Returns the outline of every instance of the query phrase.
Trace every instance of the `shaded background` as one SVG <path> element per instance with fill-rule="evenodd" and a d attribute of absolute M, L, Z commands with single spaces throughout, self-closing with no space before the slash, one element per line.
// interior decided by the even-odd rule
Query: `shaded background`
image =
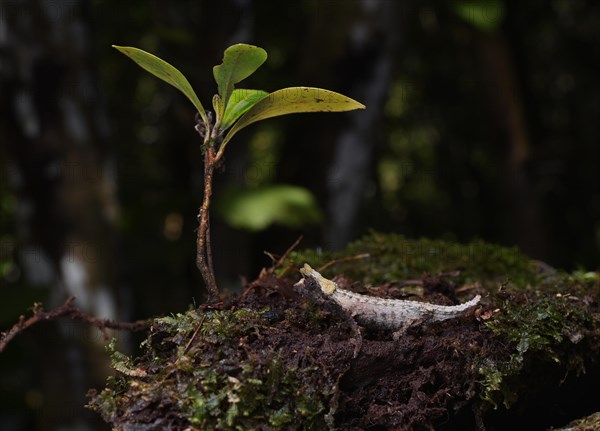
<path fill-rule="evenodd" d="M 216 176 L 213 238 L 217 278 L 222 289 L 239 290 L 241 277 L 254 278 L 270 261 L 262 251 L 281 253 L 302 233 L 304 246 L 338 249 L 370 228 L 455 241 L 482 240 L 520 247 L 531 256 L 558 267 L 598 269 L 600 252 L 600 82 L 600 4 L 589 0 L 522 1 L 304 0 L 283 3 L 263 0 L 177 1 L 52 1 L 0 0 L 0 328 L 7 328 L 37 300 L 54 307 L 73 293 L 80 307 L 98 316 L 130 320 L 181 311 L 205 298 L 202 282 L 195 265 L 195 228 L 202 187 L 201 158 L 192 105 L 174 89 L 151 76 L 109 46 L 113 44 L 137 46 L 168 60 L 187 76 L 207 109 L 215 88 L 211 71 L 228 45 L 242 41 L 266 48 L 270 59 L 240 87 L 274 90 L 293 85 L 311 85 L 341 92 L 366 104 L 368 110 L 341 114 L 308 114 L 277 118 L 249 127 L 229 146 L 225 170 Z M 21 335 L 0 357 L 0 430 L 70 430 L 109 429 L 83 408 L 88 387 L 101 387 L 109 369 L 100 336 L 72 322 L 39 326 Z M 273 187 L 283 184 L 303 187 L 315 196 L 290 207 Z M 121 349 L 132 351 L 139 339 L 120 333 Z M 237 214 L 241 201 L 251 205 Z M 266 216 L 266 227 L 253 214 Z"/>

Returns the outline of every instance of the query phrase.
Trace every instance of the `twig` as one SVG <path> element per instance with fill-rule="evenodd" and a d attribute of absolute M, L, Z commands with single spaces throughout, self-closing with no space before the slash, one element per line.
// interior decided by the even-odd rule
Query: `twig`
<path fill-rule="evenodd" d="M 189 348 L 190 348 L 192 343 L 203 324 L 206 317 L 206 316 L 207 315 L 203 314 L 201 319 L 196 328 L 192 336 L 186 345 L 184 350 L 184 354 L 188 352 Z"/>
<path fill-rule="evenodd" d="M 272 266 L 267 271 L 267 273 L 271 274 L 278 268 L 283 264 L 289 255 L 300 243 L 303 239 L 303 235 L 300 235 L 296 240 Z M 265 251 L 264 253 L 266 254 L 274 260 L 272 255 L 269 253 Z"/>
<path fill-rule="evenodd" d="M 263 251 L 264 254 L 271 259 L 271 263 L 273 267 L 275 265 L 277 260 L 274 254 L 270 252 L 267 251 Z M 266 269 L 265 272 L 267 271 Z"/>
<path fill-rule="evenodd" d="M 318 272 L 322 272 L 325 269 L 334 264 L 350 261 L 362 259 L 370 257 L 371 256 L 367 253 L 363 253 L 358 255 L 342 258 L 332 260 L 323 265 L 317 269 Z"/>
<path fill-rule="evenodd" d="M 477 289 L 481 287 L 481 285 L 479 282 L 475 282 L 475 283 L 465 285 L 460 287 L 456 289 L 455 290 L 456 293 L 460 293 L 475 289 Z"/>
<path fill-rule="evenodd" d="M 420 280 L 412 279 L 414 280 L 403 280 L 396 282 L 391 285 L 399 287 L 410 286 L 422 286 L 424 281 Z"/>
<path fill-rule="evenodd" d="M 149 321 L 139 321 L 131 323 L 127 322 L 119 322 L 108 319 L 101 319 L 94 317 L 82 312 L 72 304 L 75 298 L 71 296 L 66 300 L 64 304 L 50 311 L 46 312 L 39 303 L 35 303 L 33 307 L 33 316 L 27 319 L 22 314 L 19 318 L 19 321 L 12 326 L 9 330 L 0 334 L 0 353 L 4 350 L 10 341 L 23 331 L 41 321 L 45 321 L 64 316 L 72 317 L 72 319 L 81 321 L 98 328 L 104 333 L 107 328 L 121 330 L 127 330 L 136 331 L 148 328 L 150 324 Z"/>

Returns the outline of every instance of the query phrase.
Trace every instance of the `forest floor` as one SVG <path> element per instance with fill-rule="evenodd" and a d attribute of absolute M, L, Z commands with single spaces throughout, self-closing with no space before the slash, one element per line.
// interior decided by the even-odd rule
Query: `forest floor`
<path fill-rule="evenodd" d="M 600 280 L 597 273 L 565 274 L 535 263 L 515 251 L 481 243 L 459 246 L 430 241 L 409 241 L 400 237 L 372 234 L 338 255 L 293 254 L 280 271 L 264 271 L 259 278 L 246 286 L 243 293 L 218 304 L 155 320 L 140 358 L 131 359 L 113 350 L 113 364 L 118 373 L 99 394 L 92 390 L 90 406 L 117 430 L 204 429 L 482 430 L 526 429 L 543 431 L 600 410 L 599 382 L 600 337 L 598 303 Z M 427 326 L 413 325 L 397 340 L 390 331 L 361 329 L 362 343 L 347 316 L 308 300 L 294 286 L 300 277 L 294 268 L 307 259 L 323 263 L 368 254 L 364 262 L 350 260 L 329 267 L 334 279 L 343 289 L 384 298 L 410 299 L 445 305 L 459 304 L 479 293 L 483 298 L 480 306 L 457 319 Z M 401 249 L 405 260 L 397 261 Z"/>

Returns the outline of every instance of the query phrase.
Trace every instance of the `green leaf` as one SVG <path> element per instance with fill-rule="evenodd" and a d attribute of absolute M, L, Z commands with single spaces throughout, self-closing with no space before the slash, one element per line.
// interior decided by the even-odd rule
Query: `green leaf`
<path fill-rule="evenodd" d="M 261 90 L 241 89 L 235 89 L 231 96 L 221 123 L 221 129 L 225 130 L 231 126 L 236 120 L 260 100 L 269 95 L 267 92 Z"/>
<path fill-rule="evenodd" d="M 465 1 L 458 1 L 452 5 L 455 13 L 463 19 L 483 31 L 492 32 L 496 30 L 502 23 L 505 13 L 505 8 L 503 0 L 469 0 Z"/>
<path fill-rule="evenodd" d="M 214 112 L 215 112 L 216 118 L 222 118 L 223 114 L 224 108 L 221 97 L 217 94 L 214 94 L 212 99 Z"/>
<path fill-rule="evenodd" d="M 141 67 L 179 90 L 191 101 L 204 121 L 207 122 L 207 116 L 205 111 L 195 92 L 192 88 L 189 82 L 181 72 L 171 65 L 163 60 L 147 52 L 137 48 L 112 45 L 115 48 L 130 58 Z"/>
<path fill-rule="evenodd" d="M 273 185 L 250 189 L 231 188 L 225 190 L 219 197 L 216 204 L 216 209 L 219 215 L 224 218 L 227 223 L 234 227 L 254 231 L 262 230 L 275 223 L 294 228 L 309 224 L 314 224 L 320 222 L 322 217 L 314 197 L 309 191 L 301 187 L 286 185 Z"/>
<path fill-rule="evenodd" d="M 335 112 L 348 111 L 358 109 L 365 109 L 364 105 L 344 95 L 328 90 L 311 87 L 291 87 L 278 90 L 270 94 L 253 105 L 234 125 L 224 139 L 221 147 L 223 148 L 231 139 L 235 134 L 245 127 L 255 122 L 269 118 L 293 113 L 312 112 Z"/>
<path fill-rule="evenodd" d="M 227 108 L 229 99 L 234 89 L 234 85 L 246 78 L 256 71 L 267 59 L 267 52 L 263 49 L 252 45 L 242 44 L 237 44 L 231 46 L 225 50 L 222 64 L 214 67 L 213 70 L 214 78 L 218 85 L 218 90 L 225 108 Z"/>

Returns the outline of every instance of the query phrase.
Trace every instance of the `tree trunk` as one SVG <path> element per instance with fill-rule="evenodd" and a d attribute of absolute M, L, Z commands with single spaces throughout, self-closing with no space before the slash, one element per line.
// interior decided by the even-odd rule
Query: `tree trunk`
<path fill-rule="evenodd" d="M 512 239 L 525 252 L 539 259 L 544 259 L 546 247 L 539 215 L 539 202 L 534 193 L 527 171 L 527 165 L 530 155 L 530 145 L 521 93 L 516 78 L 510 50 L 504 38 L 497 34 L 490 35 L 477 31 L 475 38 L 483 75 L 485 80 L 489 104 L 497 130 L 498 143 L 505 146 L 503 168 L 504 174 L 505 200 L 507 204 L 506 214 L 511 222 L 506 225 L 507 235 L 513 235 Z"/>
<path fill-rule="evenodd" d="M 379 129 L 383 108 L 389 92 L 393 62 L 401 26 L 397 19 L 406 15 L 398 13 L 399 6 L 394 2 L 382 1 L 358 1 L 362 13 L 353 25 L 349 50 L 352 64 L 364 64 L 364 70 L 353 73 L 354 78 L 346 92 L 367 106 L 367 110 L 351 113 L 350 125 L 343 131 L 336 141 L 333 162 L 328 172 L 327 187 L 330 197 L 328 208 L 329 222 L 327 229 L 327 246 L 334 250 L 340 249 L 357 236 L 357 226 L 371 175 L 373 149 L 380 136 Z"/>

